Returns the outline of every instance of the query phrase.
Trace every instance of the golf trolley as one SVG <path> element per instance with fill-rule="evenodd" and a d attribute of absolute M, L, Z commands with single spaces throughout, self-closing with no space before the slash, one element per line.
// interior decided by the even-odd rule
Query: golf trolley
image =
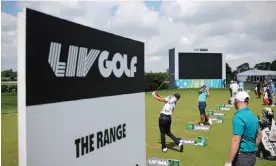
<path fill-rule="evenodd" d="M 271 129 L 272 123 L 272 119 L 274 119 L 274 111 L 269 108 L 265 108 L 262 113 L 262 118 L 261 120 L 258 114 L 258 118 L 260 126 L 262 133 L 262 139 L 261 143 L 258 148 L 257 155 L 259 154 L 260 160 L 266 159 L 269 160 L 276 160 L 276 142 L 269 140 L 269 136 Z"/>

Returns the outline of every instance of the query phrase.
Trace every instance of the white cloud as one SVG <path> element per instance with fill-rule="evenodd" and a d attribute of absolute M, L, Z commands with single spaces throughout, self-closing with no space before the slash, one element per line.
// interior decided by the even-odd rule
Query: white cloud
<path fill-rule="evenodd" d="M 145 6 L 144 2 L 112 2 L 86 2 L 82 1 L 72 2 L 18 2 L 18 8 L 28 7 L 53 15 L 106 31 L 134 39 L 145 42 L 146 61 L 145 66 L 146 70 L 159 71 L 165 71 L 168 66 L 168 49 L 175 47 L 180 47 L 184 50 L 202 46 L 207 47 L 225 54 L 227 62 L 234 68 L 243 62 L 248 62 L 252 66 L 259 62 L 266 61 L 271 61 L 276 59 L 276 2 L 194 2 L 183 0 L 176 1 L 166 1 L 162 3 L 160 13 Z M 16 67 L 16 18 L 2 12 L 2 67 Z M 111 11 L 114 7 L 118 8 L 113 16 Z"/>
<path fill-rule="evenodd" d="M 153 61 L 157 61 L 161 60 L 161 57 L 159 56 L 150 56 L 149 58 L 150 62 L 152 60 Z"/>
<path fill-rule="evenodd" d="M 1 58 L 2 64 L 1 64 L 3 69 L 7 69 L 11 68 L 16 69 L 17 65 L 17 59 L 16 54 L 17 56 L 16 33 L 16 28 L 17 26 L 16 17 L 5 13 L 1 13 L 1 18 L 2 22 L 1 31 Z"/>

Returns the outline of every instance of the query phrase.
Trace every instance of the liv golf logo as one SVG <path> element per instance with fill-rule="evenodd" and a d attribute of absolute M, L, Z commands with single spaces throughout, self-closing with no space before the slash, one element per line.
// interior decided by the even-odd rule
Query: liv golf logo
<path fill-rule="evenodd" d="M 180 160 L 167 159 L 155 158 L 148 158 L 147 165 L 150 166 L 180 166 Z"/>
<path fill-rule="evenodd" d="M 130 65 L 128 65 L 127 62 L 128 55 L 124 54 L 123 57 L 120 53 L 116 53 L 111 61 L 108 61 L 109 51 L 102 51 L 95 49 L 91 49 L 88 53 L 88 48 L 80 47 L 72 45 L 69 46 L 67 63 L 63 62 L 60 62 L 61 48 L 62 45 L 59 43 L 51 42 L 49 54 L 48 61 L 56 77 L 86 77 L 87 74 L 97 58 L 98 58 L 98 67 L 101 75 L 106 78 L 110 76 L 113 73 L 117 78 L 121 78 L 124 73 L 128 77 L 133 77 L 136 72 L 137 57 L 135 56 L 130 60 Z M 118 69 L 116 63 L 119 62 L 120 66 Z M 131 66 L 129 70 L 127 66 Z"/>

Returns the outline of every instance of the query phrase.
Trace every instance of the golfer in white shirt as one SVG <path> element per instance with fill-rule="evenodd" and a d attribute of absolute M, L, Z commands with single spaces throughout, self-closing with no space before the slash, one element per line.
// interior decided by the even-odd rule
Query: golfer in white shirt
<path fill-rule="evenodd" d="M 232 97 L 233 97 L 237 94 L 239 89 L 239 85 L 234 81 L 230 86 L 232 93 Z"/>
<path fill-rule="evenodd" d="M 168 96 L 165 98 L 161 97 L 157 92 L 158 91 L 154 91 L 152 94 L 154 98 L 161 102 L 165 102 L 165 104 L 163 108 L 160 113 L 159 122 L 159 127 L 161 136 L 162 152 L 167 152 L 166 141 L 165 134 L 171 138 L 175 143 L 175 144 L 179 146 L 180 149 L 179 150 L 181 153 L 183 150 L 183 143 L 182 139 L 176 138 L 171 132 L 171 124 L 172 120 L 171 119 L 171 115 L 172 115 L 177 102 L 180 98 L 180 94 L 178 93 Z"/>

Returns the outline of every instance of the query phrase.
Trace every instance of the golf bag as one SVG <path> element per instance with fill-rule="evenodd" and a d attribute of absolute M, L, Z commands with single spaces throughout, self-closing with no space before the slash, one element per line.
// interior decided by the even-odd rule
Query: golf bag
<path fill-rule="evenodd" d="M 261 160 L 263 159 L 272 160 L 276 160 L 276 127 L 274 117 L 274 111 L 269 108 L 265 108 L 263 112 L 262 113 L 262 119 L 258 116 L 260 126 L 262 133 L 262 140 L 260 145 L 258 148 L 258 152 Z"/>

